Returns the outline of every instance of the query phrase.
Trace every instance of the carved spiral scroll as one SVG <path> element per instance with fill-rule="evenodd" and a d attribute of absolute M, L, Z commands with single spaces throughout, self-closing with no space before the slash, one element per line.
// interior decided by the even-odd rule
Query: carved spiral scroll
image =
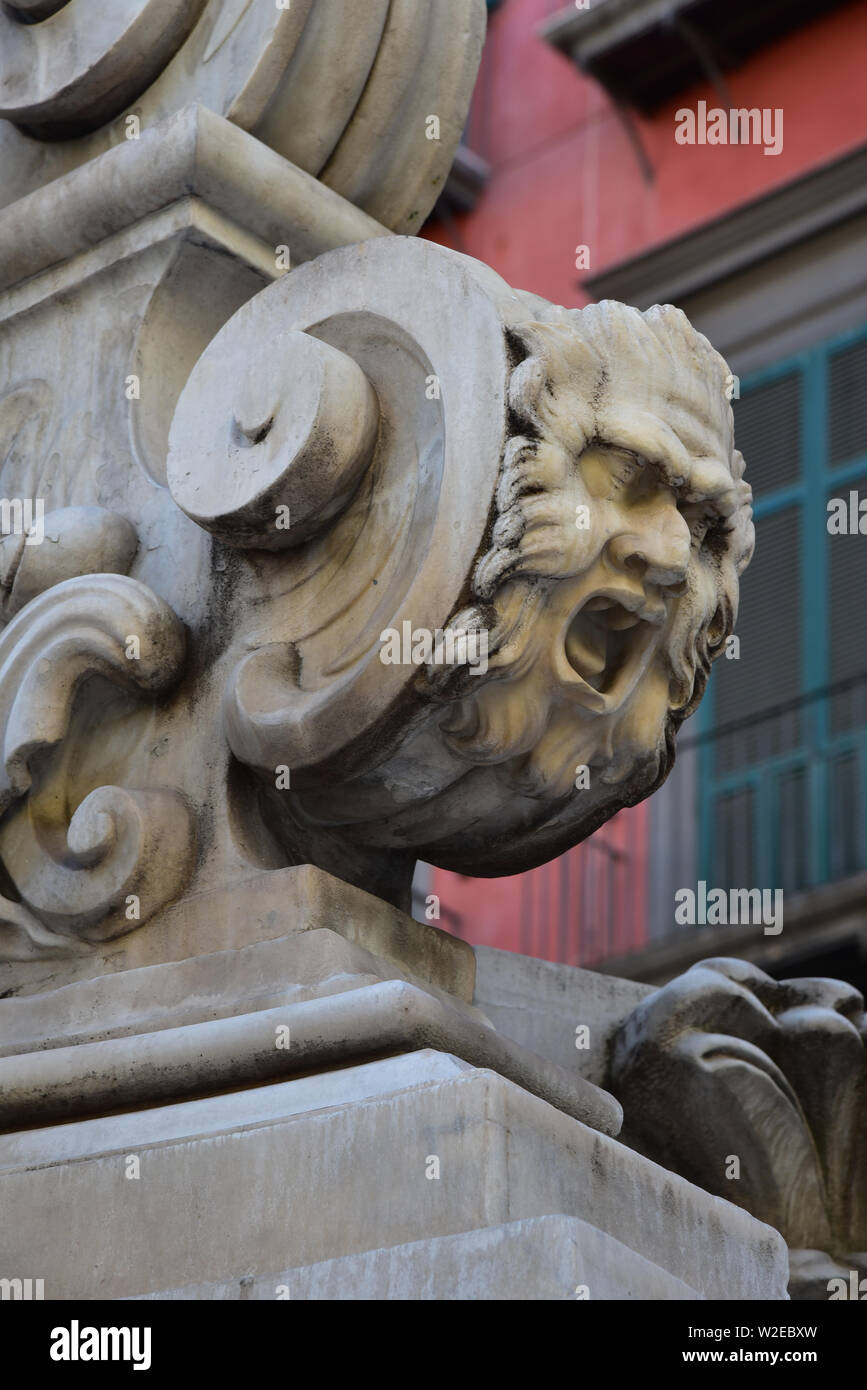
<path fill-rule="evenodd" d="M 161 695 L 176 681 L 184 661 L 184 629 L 170 608 L 143 584 L 122 575 L 100 574 L 65 580 L 31 601 L 0 635 L 0 811 L 0 856 L 21 903 L 5 913 L 0 903 L 0 926 L 26 934 L 30 917 L 63 935 L 77 934 L 91 940 L 108 938 L 132 929 L 179 893 L 193 862 L 193 826 L 189 807 L 175 791 L 162 787 L 131 789 L 114 786 L 93 787 L 69 816 L 67 768 L 61 767 L 78 691 L 94 675 L 140 697 Z M 49 935 L 43 944 L 53 952 L 58 942 Z M 42 932 L 29 932 L 34 949 Z M 128 900 L 132 894 L 138 901 L 131 913 Z"/>
<path fill-rule="evenodd" d="M 193 830 L 190 810 L 179 794 L 162 790 L 128 790 L 114 785 L 96 788 L 79 805 L 67 827 L 61 822 L 26 814 L 0 834 L 0 845 L 15 871 L 16 887 L 38 919 L 64 933 L 74 931 L 89 940 L 109 939 L 130 930 L 179 892 L 188 874 Z M 139 902 L 127 917 L 130 897 Z"/>
<path fill-rule="evenodd" d="M 12 12 L 13 17 L 18 19 L 22 22 L 30 24 L 38 22 L 51 16 L 68 4 L 71 0 L 6 0 L 6 8 Z"/>
<path fill-rule="evenodd" d="M 213 339 L 194 369 L 179 400 L 170 435 L 169 482 L 174 498 L 194 520 L 238 548 L 275 549 L 273 503 L 290 502 L 291 521 L 284 550 L 257 610 L 257 638 L 239 662 L 226 689 L 225 726 L 229 744 L 238 760 L 263 771 L 287 763 L 295 785 L 326 780 L 334 767 L 343 775 L 377 749 L 379 724 L 397 704 L 423 706 L 413 667 L 382 664 L 380 635 L 384 627 L 440 628 L 460 603 L 487 527 L 506 425 L 507 349 L 498 296 L 514 302 L 512 291 L 493 274 L 416 239 L 379 238 L 359 246 L 338 250 L 292 272 L 245 304 Z"/>
<path fill-rule="evenodd" d="M 255 317 L 243 320 L 231 354 L 204 354 L 192 372 L 192 383 L 176 413 L 170 439 L 167 480 L 176 503 L 201 526 L 237 548 L 283 549 L 301 543 L 343 509 L 372 457 L 380 418 L 376 395 L 360 367 L 348 355 L 302 332 L 287 331 L 273 341 L 260 335 Z M 230 419 L 223 413 L 204 402 L 230 403 Z"/>
<path fill-rule="evenodd" d="M 38 156 L 18 196 L 102 152 L 127 132 L 101 130 L 133 110 L 144 130 L 195 102 L 231 121 L 395 231 L 414 232 L 441 193 L 463 128 L 482 51 L 486 12 L 483 0 L 218 0 L 22 0 L 0 3 L 0 114 L 37 139 L 61 143 L 82 137 L 77 149 Z"/>
<path fill-rule="evenodd" d="M 0 7 L 0 115 L 44 138 L 68 138 L 93 129 L 117 115 L 157 77 L 189 33 L 202 8 L 204 0 L 114 0 L 96 10 L 82 0 L 19 0 L 11 6 Z"/>

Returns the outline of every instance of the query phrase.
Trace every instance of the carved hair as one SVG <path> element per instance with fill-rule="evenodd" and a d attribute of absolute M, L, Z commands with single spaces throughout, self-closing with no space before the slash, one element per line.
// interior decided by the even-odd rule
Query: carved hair
<path fill-rule="evenodd" d="M 564 783 L 577 751 L 575 746 L 552 752 L 546 701 L 532 698 L 530 668 L 545 658 L 544 603 L 552 584 L 583 570 L 571 502 L 579 459 L 590 445 L 608 445 L 631 452 L 661 470 L 684 502 L 710 503 L 715 520 L 691 554 L 685 592 L 676 602 L 666 642 L 657 657 L 667 669 L 669 718 L 664 733 L 670 762 L 674 730 L 699 702 L 713 661 L 733 627 L 737 610 L 738 578 L 752 554 L 751 490 L 743 480 L 744 460 L 733 446 L 733 418 L 726 391 L 731 378 L 725 362 L 677 308 L 659 305 L 646 313 L 607 300 L 582 310 L 551 309 L 550 321 L 527 323 L 513 337 L 513 345 L 525 354 L 510 376 L 509 400 L 516 427 L 505 448 L 489 545 L 476 566 L 472 587 L 477 604 L 458 613 L 451 622 L 462 629 L 489 628 L 489 672 L 485 678 L 440 678 L 440 691 L 459 701 L 442 729 L 453 749 L 473 762 L 497 761 L 524 753 L 529 787 Z M 506 699 L 503 683 L 526 682 L 522 700 Z M 602 735 L 598 719 L 592 719 L 594 742 Z M 626 751 L 614 763 L 623 776 Z M 615 727 L 619 715 L 599 716 Z M 587 730 L 576 733 L 586 744 Z"/>
<path fill-rule="evenodd" d="M 725 361 L 677 308 L 658 305 L 644 313 L 614 301 L 605 301 L 582 310 L 553 310 L 555 321 L 525 325 L 513 336 L 527 354 L 511 373 L 508 399 L 520 431 L 507 441 L 496 499 L 497 516 L 489 549 L 476 568 L 473 587 L 479 598 L 489 598 L 512 573 L 558 574 L 558 554 L 546 544 L 549 525 L 563 532 L 562 493 L 581 454 L 593 443 L 613 445 L 638 453 L 651 463 L 664 461 L 674 483 L 687 499 L 703 496 L 708 474 L 693 451 L 697 443 L 707 446 L 705 455 L 723 463 L 731 476 L 731 487 L 714 495 L 714 507 L 731 520 L 724 543 L 737 575 L 745 568 L 752 552 L 751 491 L 743 481 L 744 459 L 733 447 L 733 417 L 725 390 L 731 378 Z M 524 499 L 544 492 L 549 506 L 526 508 Z"/>

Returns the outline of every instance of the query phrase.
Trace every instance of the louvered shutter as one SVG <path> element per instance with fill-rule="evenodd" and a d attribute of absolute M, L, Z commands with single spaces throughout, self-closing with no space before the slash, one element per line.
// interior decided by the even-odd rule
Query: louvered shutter
<path fill-rule="evenodd" d="M 801 581 L 799 508 L 791 507 L 756 522 L 756 549 L 753 561 L 742 578 L 739 615 L 736 628 L 740 643 L 739 660 L 719 659 L 715 667 L 715 725 L 746 721 L 785 701 L 796 698 L 800 692 L 801 650 Z M 719 776 L 795 747 L 801 735 L 799 712 L 795 711 L 767 720 L 761 720 L 716 739 L 716 772 Z"/>
<path fill-rule="evenodd" d="M 746 459 L 748 480 L 756 497 L 797 482 L 800 476 L 801 438 L 801 401 L 802 381 L 800 373 L 792 372 L 771 382 L 748 391 L 739 399 L 732 402 L 735 424 L 735 442 Z"/>
<path fill-rule="evenodd" d="M 831 469 L 851 463 L 867 453 L 867 339 L 830 355 L 828 366 L 828 464 Z"/>

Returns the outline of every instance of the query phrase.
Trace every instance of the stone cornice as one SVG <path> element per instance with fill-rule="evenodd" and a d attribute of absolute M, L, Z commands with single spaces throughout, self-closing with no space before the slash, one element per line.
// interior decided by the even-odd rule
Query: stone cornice
<path fill-rule="evenodd" d="M 616 298 L 645 309 L 654 303 L 677 302 L 816 235 L 867 208 L 867 147 L 861 147 L 820 168 L 691 232 L 637 256 L 608 267 L 581 282 L 594 299 Z"/>
<path fill-rule="evenodd" d="M 0 289 L 7 289 L 91 248 L 149 215 L 192 196 L 270 246 L 288 245 L 293 265 L 326 251 L 388 233 L 387 229 L 312 176 L 299 169 L 229 121 L 194 103 L 169 119 L 27 195 L 0 212 Z"/>

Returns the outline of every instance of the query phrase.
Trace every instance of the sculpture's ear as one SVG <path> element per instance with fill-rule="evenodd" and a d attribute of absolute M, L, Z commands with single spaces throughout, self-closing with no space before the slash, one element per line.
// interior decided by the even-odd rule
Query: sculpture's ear
<path fill-rule="evenodd" d="M 732 473 L 737 482 L 737 488 L 741 498 L 741 504 L 735 513 L 734 524 L 736 529 L 732 549 L 733 561 L 737 575 L 742 574 L 749 564 L 755 550 L 755 532 L 749 507 L 752 497 L 752 490 L 744 480 L 745 461 L 741 452 L 735 448 L 732 455 Z"/>

